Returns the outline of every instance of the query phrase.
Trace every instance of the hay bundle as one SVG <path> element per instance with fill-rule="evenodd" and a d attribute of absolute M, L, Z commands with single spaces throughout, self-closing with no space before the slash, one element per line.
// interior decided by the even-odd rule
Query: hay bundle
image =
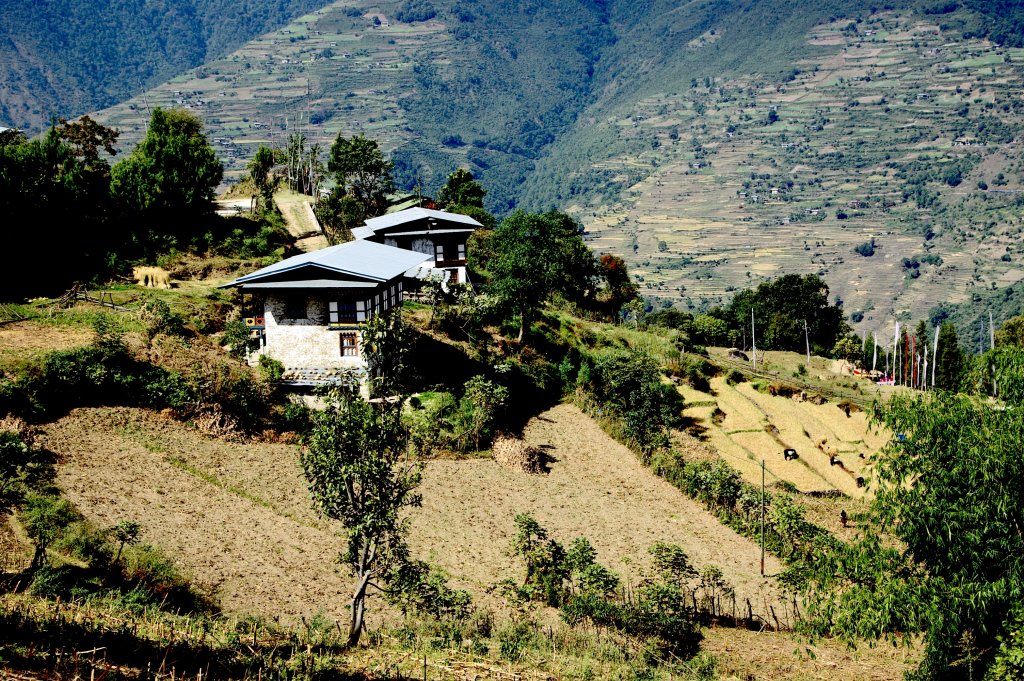
<path fill-rule="evenodd" d="M 216 437 L 225 437 L 229 438 L 237 436 L 239 432 L 239 425 L 236 418 L 229 414 L 224 413 L 219 404 L 213 404 L 202 407 L 193 420 L 196 429 L 207 436 Z"/>
<path fill-rule="evenodd" d="M 500 436 L 495 439 L 492 450 L 494 460 L 503 467 L 532 474 L 545 473 L 545 458 L 543 452 L 539 449 L 531 446 L 519 438 Z"/>
<path fill-rule="evenodd" d="M 137 283 L 142 286 L 154 288 L 169 289 L 171 288 L 169 272 L 159 267 L 135 267 L 133 270 L 133 275 Z"/>

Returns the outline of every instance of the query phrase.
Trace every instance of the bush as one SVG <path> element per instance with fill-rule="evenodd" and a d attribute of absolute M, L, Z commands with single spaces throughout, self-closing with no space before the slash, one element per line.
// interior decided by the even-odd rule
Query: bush
<path fill-rule="evenodd" d="M 229 348 L 230 355 L 238 359 L 244 359 L 248 353 L 254 351 L 257 347 L 257 340 L 252 338 L 252 333 L 246 325 L 244 320 L 239 318 L 227 322 L 223 333 L 221 337 L 221 345 Z"/>
<path fill-rule="evenodd" d="M 300 433 L 307 433 L 311 424 L 311 411 L 309 407 L 300 402 L 296 402 L 288 401 L 278 413 L 278 425 L 282 430 Z"/>
<path fill-rule="evenodd" d="M 532 625 L 524 621 L 516 621 L 498 631 L 499 653 L 501 658 L 513 663 L 521 661 L 525 655 L 526 649 L 532 644 L 536 634 Z"/>
<path fill-rule="evenodd" d="M 272 386 L 279 384 L 283 377 L 284 373 L 284 366 L 280 361 L 265 355 L 260 355 L 258 364 L 260 375 L 263 381 Z"/>
<path fill-rule="evenodd" d="M 725 380 L 728 385 L 736 385 L 745 381 L 746 379 L 743 373 L 736 369 L 731 369 L 726 375 Z"/>
<path fill-rule="evenodd" d="M 213 610 L 214 606 L 207 598 L 193 590 L 191 585 L 160 549 L 148 544 L 140 544 L 125 548 L 122 560 L 123 566 L 123 579 L 131 589 L 146 595 L 146 599 L 149 603 L 158 604 L 171 611 L 178 610 L 185 612 L 207 612 Z"/>
<path fill-rule="evenodd" d="M 580 386 L 601 409 L 607 410 L 620 422 L 626 443 L 646 455 L 669 444 L 668 429 L 679 425 L 683 403 L 682 398 L 673 386 L 662 384 L 658 363 L 646 354 L 631 352 L 615 352 L 586 361 L 586 370 L 581 364 L 580 375 Z"/>
<path fill-rule="evenodd" d="M 874 255 L 875 251 L 875 241 L 872 237 L 870 241 L 862 243 L 854 247 L 854 252 L 865 257 L 870 257 Z"/>

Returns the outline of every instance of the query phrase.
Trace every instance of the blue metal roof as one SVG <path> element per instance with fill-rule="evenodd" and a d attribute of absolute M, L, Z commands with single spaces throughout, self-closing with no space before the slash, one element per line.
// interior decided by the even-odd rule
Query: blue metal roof
<path fill-rule="evenodd" d="M 376 232 L 407 223 L 431 218 L 439 222 L 456 223 L 463 225 L 467 228 L 472 229 L 482 228 L 481 224 L 473 218 L 465 215 L 415 207 L 365 220 L 365 224 L 374 232 Z"/>
<path fill-rule="evenodd" d="M 294 256 L 237 279 L 223 286 L 230 287 L 276 277 L 293 272 L 299 276 L 288 279 L 294 281 L 305 279 L 320 282 L 327 278 L 358 278 L 379 282 L 388 281 L 427 261 L 433 261 L 433 256 L 359 239 L 342 244 Z M 309 272 L 297 272 L 306 268 Z M 332 273 L 338 276 L 331 277 Z"/>

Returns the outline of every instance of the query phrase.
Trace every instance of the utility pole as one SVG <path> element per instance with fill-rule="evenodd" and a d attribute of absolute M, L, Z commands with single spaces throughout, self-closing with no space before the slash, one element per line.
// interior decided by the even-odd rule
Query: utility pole
<path fill-rule="evenodd" d="M 751 312 L 751 320 L 752 336 L 751 340 L 752 344 L 752 367 L 756 370 L 756 337 L 755 328 L 754 311 L 752 307 Z"/>
<path fill-rule="evenodd" d="M 761 502 L 761 533 L 760 540 L 761 548 L 760 569 L 760 573 L 762 577 L 764 576 L 765 552 L 765 543 L 764 539 L 765 525 L 765 462 L 762 458 L 762 479 Z"/>
<path fill-rule="evenodd" d="M 809 342 L 809 334 L 807 320 L 804 320 L 806 351 L 808 369 L 810 366 L 811 360 L 811 356 Z"/>

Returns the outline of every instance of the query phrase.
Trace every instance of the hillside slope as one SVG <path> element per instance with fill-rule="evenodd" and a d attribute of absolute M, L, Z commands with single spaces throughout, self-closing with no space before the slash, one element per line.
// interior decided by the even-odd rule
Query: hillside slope
<path fill-rule="evenodd" d="M 139 409 L 79 409 L 47 427 L 47 445 L 61 457 L 58 481 L 68 498 L 89 517 L 106 526 L 133 519 L 143 526 L 145 539 L 168 549 L 201 586 L 216 592 L 227 612 L 254 612 L 293 620 L 319 611 L 343 619 L 349 582 L 336 565 L 341 528 L 316 517 L 304 486 L 295 445 L 229 443 L 205 437 L 183 425 Z M 536 476 L 505 470 L 490 460 L 428 462 L 422 483 L 423 509 L 412 513 L 411 546 L 418 556 L 439 565 L 459 584 L 486 601 L 486 589 L 503 578 L 521 579 L 522 566 L 506 552 L 515 533 L 514 514 L 526 512 L 535 515 L 554 537 L 568 544 L 579 535 L 589 537 L 605 562 L 636 584 L 647 561 L 647 548 L 657 540 L 682 544 L 696 565 L 715 564 L 722 568 L 741 605 L 749 598 L 756 612 L 767 615 L 767 603 L 781 610 L 784 599 L 772 580 L 759 577 L 758 546 L 720 524 L 713 515 L 643 467 L 634 456 L 575 408 L 562 405 L 537 417 L 525 431 L 528 442 L 546 446 L 554 459 L 550 475 Z M 770 574 L 778 574 L 782 566 L 771 557 L 766 565 Z"/>
<path fill-rule="evenodd" d="M 181 72 L 217 58 L 263 32 L 277 27 L 297 15 L 324 3 L 320 0 L 283 0 L 274 3 L 261 0 L 192 0 L 169 2 L 154 0 L 40 0 L 33 2 L 6 2 L 0 15 L 0 125 L 36 131 L 49 123 L 51 117 L 72 117 L 120 102 Z"/>
<path fill-rule="evenodd" d="M 875 15 L 846 0 L 809 5 L 792 0 L 671 4 L 666 2 L 468 3 L 346 2 L 328 5 L 135 99 L 101 112 L 101 120 L 122 130 L 125 149 L 142 135 L 151 106 L 182 106 L 202 115 L 231 176 L 240 175 L 256 144 L 284 145 L 288 134 L 301 133 L 324 153 L 337 134 L 363 134 L 378 140 L 395 160 L 399 184 L 433 193 L 452 169 L 466 166 L 484 181 L 491 210 L 565 208 L 587 224 L 595 250 L 623 253 L 649 300 L 697 309 L 707 307 L 760 280 L 788 272 L 821 274 L 861 330 L 890 334 L 892 320 L 922 319 L 937 303 L 970 301 L 978 289 L 999 289 L 1022 279 L 1019 206 L 1024 197 L 1017 141 L 1024 126 L 1024 108 L 1013 89 L 1024 77 L 1024 52 L 1004 29 L 1017 21 L 1017 10 L 970 2 L 950 11 L 903 1 Z"/>

